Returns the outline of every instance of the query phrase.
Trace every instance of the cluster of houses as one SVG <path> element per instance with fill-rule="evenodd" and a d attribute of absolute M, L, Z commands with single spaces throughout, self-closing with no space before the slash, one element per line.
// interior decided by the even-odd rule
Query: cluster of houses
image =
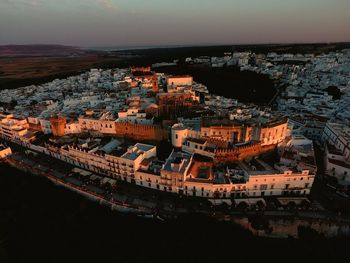
<path fill-rule="evenodd" d="M 350 140 L 349 127 L 345 124 L 339 124 L 311 114 L 297 115 L 286 115 L 285 110 L 278 113 L 269 108 L 241 104 L 234 100 L 210 95 L 205 86 L 194 82 L 191 76 L 171 76 L 155 72 L 147 68 L 140 68 L 104 70 L 94 69 L 79 75 L 41 85 L 1 91 L 0 100 L 4 108 L 0 116 L 0 135 L 3 139 L 10 140 L 40 151 L 84 169 L 92 171 L 109 178 L 121 180 L 143 187 L 184 195 L 198 196 L 230 203 L 232 199 L 251 200 L 271 196 L 300 196 L 309 195 L 317 169 L 312 139 L 322 139 L 326 146 L 327 173 L 337 177 L 342 184 L 350 184 L 349 170 Z M 168 131 L 164 133 L 152 132 L 155 141 L 161 134 L 172 143 L 173 150 L 165 161 L 158 158 L 156 145 L 144 141 L 151 126 Z M 118 133 L 118 128 L 122 127 L 128 138 L 137 138 L 138 143 L 133 143 Z M 311 103 L 313 95 L 305 96 L 305 103 Z M 248 54 L 242 53 L 238 57 L 243 58 Z M 320 100 L 329 100 L 321 95 Z M 309 124 L 310 130 L 304 130 Z"/>
<path fill-rule="evenodd" d="M 273 52 L 266 54 L 256 54 L 249 52 L 240 52 L 228 53 L 221 57 L 202 57 L 198 59 L 187 58 L 187 63 L 205 63 L 214 67 L 219 67 L 233 65 L 239 66 L 241 70 L 247 70 L 269 75 L 271 79 L 275 80 L 281 91 L 276 101 L 278 111 L 290 117 L 288 122 L 295 135 L 302 135 L 322 144 L 325 151 L 326 174 L 335 177 L 340 184 L 349 185 L 350 162 L 347 150 L 349 142 L 347 131 L 350 124 L 350 82 L 349 78 L 350 72 L 350 50 L 345 49 L 318 55 L 310 54 L 278 54 Z M 250 118 L 250 109 L 246 110 L 241 107 L 238 111 L 243 118 Z M 330 134 L 334 134 L 333 138 Z M 333 154 L 329 154 L 330 150 Z"/>

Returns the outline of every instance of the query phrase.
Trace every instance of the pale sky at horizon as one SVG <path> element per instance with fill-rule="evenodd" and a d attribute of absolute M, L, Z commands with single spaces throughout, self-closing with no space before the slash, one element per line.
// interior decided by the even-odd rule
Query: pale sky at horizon
<path fill-rule="evenodd" d="M 0 45 L 7 44 L 60 44 L 82 46 L 125 46 L 170 45 L 223 44 L 278 43 L 323 42 L 350 42 L 350 0 L 175 0 L 149 0 L 145 1 L 135 0 L 0 0 Z"/>

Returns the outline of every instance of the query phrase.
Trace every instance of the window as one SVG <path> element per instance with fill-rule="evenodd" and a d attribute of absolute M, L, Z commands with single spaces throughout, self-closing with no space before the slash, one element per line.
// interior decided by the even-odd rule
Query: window
<path fill-rule="evenodd" d="M 178 134 L 177 135 L 176 133 L 175 138 L 178 139 Z"/>
<path fill-rule="evenodd" d="M 268 186 L 267 184 L 261 184 L 260 186 L 260 190 L 266 190 Z"/>
<path fill-rule="evenodd" d="M 285 184 L 285 189 L 288 189 L 290 185 L 291 184 Z"/>

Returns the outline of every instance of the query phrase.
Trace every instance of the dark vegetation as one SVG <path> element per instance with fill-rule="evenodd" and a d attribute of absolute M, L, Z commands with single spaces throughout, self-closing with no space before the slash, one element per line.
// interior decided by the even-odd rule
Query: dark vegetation
<path fill-rule="evenodd" d="M 274 95 L 276 91 L 272 79 L 271 81 L 267 75 L 260 75 L 253 72 L 247 71 L 242 72 L 236 67 L 211 68 L 210 66 L 179 65 L 179 66 L 162 67 L 158 71 L 171 74 L 188 74 L 193 76 L 194 80 L 207 86 L 210 93 L 236 99 L 240 102 L 268 103 Z"/>
<path fill-rule="evenodd" d="M 338 87 L 334 86 L 330 86 L 324 90 L 329 94 L 327 95 L 329 95 L 333 96 L 333 100 L 339 100 L 341 97 L 342 93 Z"/>

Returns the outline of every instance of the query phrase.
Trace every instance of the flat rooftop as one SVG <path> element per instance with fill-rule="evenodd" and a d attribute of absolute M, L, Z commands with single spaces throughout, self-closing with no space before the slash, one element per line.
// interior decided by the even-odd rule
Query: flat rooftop
<path fill-rule="evenodd" d="M 278 171 L 272 167 L 270 165 L 259 159 L 252 159 L 252 160 L 248 162 L 246 161 L 240 161 L 239 163 L 239 167 L 244 171 L 253 176 L 256 175 L 274 174 L 278 173 Z"/>
<path fill-rule="evenodd" d="M 174 172 L 184 173 L 186 169 L 190 163 L 191 157 L 192 156 L 188 154 L 183 152 L 177 152 L 173 151 L 167 160 L 166 160 L 163 170 L 167 171 Z"/>
<path fill-rule="evenodd" d="M 156 146 L 145 144 L 139 143 L 135 144 L 135 145 L 128 148 L 127 152 L 122 155 L 121 158 L 129 159 L 130 160 L 134 160 L 138 158 L 141 155 L 150 150 L 154 148 Z"/>

